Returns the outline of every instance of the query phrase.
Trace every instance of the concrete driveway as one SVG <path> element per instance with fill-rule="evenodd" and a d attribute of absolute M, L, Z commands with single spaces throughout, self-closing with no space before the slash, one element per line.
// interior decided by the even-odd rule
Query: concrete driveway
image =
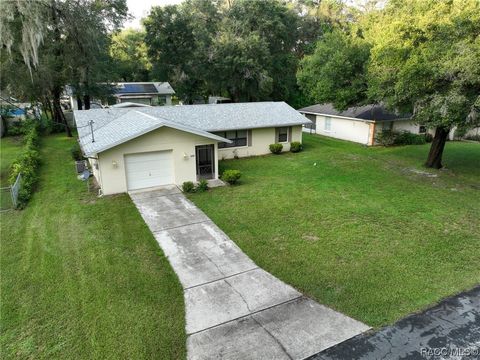
<path fill-rule="evenodd" d="M 130 193 L 131 197 L 177 274 L 184 289 L 186 308 L 186 331 L 188 335 L 187 346 L 189 359 L 303 359 L 368 330 L 368 326 L 315 302 L 260 268 L 239 249 L 237 245 L 175 187 L 167 187 L 151 191 Z"/>

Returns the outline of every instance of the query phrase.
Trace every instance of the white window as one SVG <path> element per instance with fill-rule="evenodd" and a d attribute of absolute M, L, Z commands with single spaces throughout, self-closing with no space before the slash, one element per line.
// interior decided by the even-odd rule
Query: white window
<path fill-rule="evenodd" d="M 422 125 L 420 125 L 419 128 L 419 132 L 420 134 L 424 134 L 428 131 L 427 130 L 426 126 Z"/>
<path fill-rule="evenodd" d="M 327 131 L 331 131 L 331 117 L 325 117 L 324 124 L 324 130 Z"/>

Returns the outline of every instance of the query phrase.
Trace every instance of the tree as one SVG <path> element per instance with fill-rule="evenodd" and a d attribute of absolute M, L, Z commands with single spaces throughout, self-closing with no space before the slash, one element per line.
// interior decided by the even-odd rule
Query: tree
<path fill-rule="evenodd" d="M 305 94 L 312 102 L 331 102 L 337 108 L 342 110 L 354 105 L 360 104 L 367 101 L 367 87 L 366 68 L 370 53 L 370 46 L 365 40 L 357 36 L 350 35 L 340 30 L 336 30 L 326 34 L 317 44 L 314 53 L 305 57 L 301 62 L 297 75 L 298 83 Z"/>
<path fill-rule="evenodd" d="M 302 98 L 297 85 L 295 75 L 299 58 L 310 51 L 312 43 L 322 31 L 321 23 L 302 13 L 301 9 L 276 0 L 253 1 L 243 0 L 230 1 L 190 0 L 179 5 L 153 8 L 150 15 L 145 21 L 148 54 L 153 65 L 153 76 L 160 80 L 172 82 L 178 94 L 187 102 L 199 95 L 205 96 L 213 93 L 230 96 L 234 101 L 255 100 L 285 100 L 297 106 Z"/>
<path fill-rule="evenodd" d="M 127 82 L 144 82 L 150 80 L 150 73 L 152 66 L 147 55 L 147 48 L 144 40 L 145 36 L 145 32 L 142 30 L 130 29 L 125 29 L 113 35 L 110 47 L 110 55 L 113 61 L 116 75 L 118 79 Z"/>
<path fill-rule="evenodd" d="M 18 2 L 10 1 L 3 3 L 1 14 L 2 48 L 7 50 L 7 56 L 2 56 L 2 88 L 8 88 L 23 94 L 24 98 L 44 104 L 44 111 L 50 110 L 54 121 L 64 124 L 68 134 L 72 135 L 61 109 L 60 101 L 65 85 L 72 84 L 76 90 L 76 95 L 81 95 L 88 106 L 90 97 L 97 94 L 99 88 L 96 84 L 105 79 L 109 73 L 108 59 L 108 46 L 109 32 L 121 25 L 127 10 L 125 0 L 27 0 Z M 30 84 L 24 81 L 22 67 L 30 70 Z"/>
<path fill-rule="evenodd" d="M 255 31 L 246 37 L 238 37 L 230 33 L 226 33 L 217 38 L 213 46 L 211 61 L 211 66 L 215 68 L 215 82 L 210 86 L 214 93 L 222 94 L 224 91 L 234 102 L 247 101 L 256 101 L 264 99 L 270 95 L 272 91 L 273 81 L 265 67 L 265 63 L 271 59 L 267 44 Z"/>
<path fill-rule="evenodd" d="M 298 82 L 312 101 L 331 102 L 339 109 L 367 102 L 383 102 L 389 109 L 403 113 L 412 113 L 414 121 L 435 129 L 435 134 L 426 163 L 426 167 L 441 168 L 443 151 L 450 130 L 455 126 L 465 127 L 479 122 L 480 101 L 480 2 L 473 0 L 460 1 L 391 0 L 384 9 L 370 5 L 357 23 L 353 23 L 345 30 L 337 30 L 320 40 L 313 55 L 305 57 L 297 74 Z"/>
<path fill-rule="evenodd" d="M 366 20 L 365 36 L 373 44 L 368 69 L 369 88 L 368 92 L 371 99 L 383 101 L 391 108 L 412 112 L 414 120 L 431 128 L 435 128 L 435 134 L 426 163 L 426 167 L 441 168 L 443 152 L 449 131 L 456 126 L 462 126 L 475 120 L 479 109 L 480 98 L 480 3 L 475 0 L 430 1 L 412 0 L 392 0 L 383 11 L 375 12 Z"/>
<path fill-rule="evenodd" d="M 145 40 L 148 50 L 148 54 L 153 66 L 152 76 L 161 81 L 171 81 L 177 92 L 187 103 L 191 103 L 197 95 L 206 95 L 208 64 L 208 51 L 216 33 L 216 28 L 219 21 L 218 11 L 214 2 L 206 0 L 191 0 L 178 5 L 159 7 L 153 7 L 150 14 L 144 21 L 146 32 Z"/>

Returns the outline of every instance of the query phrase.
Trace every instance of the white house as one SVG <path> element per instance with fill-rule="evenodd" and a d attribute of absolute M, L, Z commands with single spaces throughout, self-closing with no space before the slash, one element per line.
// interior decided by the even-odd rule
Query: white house
<path fill-rule="evenodd" d="M 256 103 L 242 103 L 152 107 L 95 109 L 87 111 L 74 111 L 79 137 L 79 143 L 93 170 L 94 175 L 104 194 L 122 193 L 127 191 L 170 184 L 180 185 L 184 182 L 218 178 L 218 161 L 224 159 L 269 154 L 269 144 L 282 142 L 284 151 L 290 150 L 290 143 L 294 141 L 302 142 L 302 126 L 311 122 L 284 102 L 260 102 Z"/>
<path fill-rule="evenodd" d="M 297 110 L 313 122 L 305 127 L 310 131 L 319 134 L 336 138 L 355 142 L 370 146 L 375 144 L 375 137 L 381 130 L 408 131 L 417 134 L 427 133 L 427 128 L 412 121 L 409 115 L 400 115 L 388 111 L 381 105 L 368 105 L 356 107 L 351 107 L 344 111 L 339 111 L 334 108 L 332 104 L 317 104 Z"/>

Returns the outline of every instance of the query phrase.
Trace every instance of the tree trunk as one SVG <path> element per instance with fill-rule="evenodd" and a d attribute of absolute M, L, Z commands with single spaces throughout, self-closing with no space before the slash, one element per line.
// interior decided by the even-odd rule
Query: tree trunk
<path fill-rule="evenodd" d="M 83 98 L 84 106 L 85 110 L 90 110 L 90 106 L 91 102 L 90 99 L 90 95 L 86 94 L 86 96 L 85 94 Z"/>
<path fill-rule="evenodd" d="M 54 114 L 53 119 L 56 122 L 64 125 L 68 137 L 72 137 L 71 129 L 70 128 L 63 113 L 60 102 L 60 98 L 61 90 L 57 88 L 58 89 L 54 89 L 53 94 L 53 110 Z"/>
<path fill-rule="evenodd" d="M 76 98 L 77 102 L 77 106 L 78 110 L 82 110 L 83 108 L 83 103 L 81 97 L 82 96 L 77 96 Z"/>
<path fill-rule="evenodd" d="M 432 142 L 427 160 L 425 164 L 426 167 L 438 169 L 442 168 L 442 157 L 444 149 L 449 133 L 450 129 L 442 127 L 436 127 L 435 134 Z"/>

